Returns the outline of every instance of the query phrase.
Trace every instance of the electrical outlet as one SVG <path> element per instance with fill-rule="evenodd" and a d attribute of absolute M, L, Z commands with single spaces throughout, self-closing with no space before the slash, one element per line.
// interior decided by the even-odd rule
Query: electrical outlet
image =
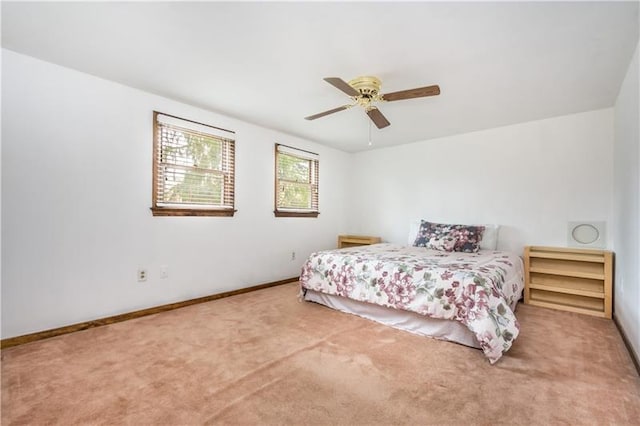
<path fill-rule="evenodd" d="M 291 261 L 294 261 L 296 258 L 296 253 L 297 252 L 293 251 L 291 253 Z"/>
<path fill-rule="evenodd" d="M 166 265 L 161 265 L 160 268 L 160 277 L 161 279 L 165 279 L 168 278 L 168 266 Z"/>
<path fill-rule="evenodd" d="M 137 272 L 137 279 L 139 282 L 143 282 L 147 280 L 148 273 L 146 269 L 142 268 L 139 268 Z"/>

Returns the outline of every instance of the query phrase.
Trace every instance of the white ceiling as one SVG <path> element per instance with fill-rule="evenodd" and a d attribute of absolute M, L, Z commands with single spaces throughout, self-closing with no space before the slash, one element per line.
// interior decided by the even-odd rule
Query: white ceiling
<path fill-rule="evenodd" d="M 359 2 L 355 3 L 229 3 L 225 2 L 171 3 L 15 3 L 2 1 L 2 47 L 111 80 L 348 151 L 367 150 L 368 119 L 361 108 L 354 108 L 310 122 L 303 117 L 348 103 L 348 97 L 321 79 L 325 77 L 340 77 L 347 81 L 359 75 L 375 75 L 383 80 L 383 93 L 439 83 L 441 96 L 380 104 L 380 109 L 393 125 L 384 129 L 372 129 L 374 147 L 388 146 L 612 106 L 638 40 L 638 2 L 496 3 Z"/>

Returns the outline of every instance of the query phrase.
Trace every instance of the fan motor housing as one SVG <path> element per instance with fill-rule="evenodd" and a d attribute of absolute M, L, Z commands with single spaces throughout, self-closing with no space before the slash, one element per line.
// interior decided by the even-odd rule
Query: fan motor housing
<path fill-rule="evenodd" d="M 373 76 L 361 76 L 349 81 L 349 85 L 360 92 L 360 96 L 354 98 L 357 102 L 363 106 L 368 106 L 372 102 L 381 101 L 380 89 L 381 85 L 381 80 Z"/>
<path fill-rule="evenodd" d="M 379 94 L 381 85 L 381 80 L 376 77 L 372 76 L 361 76 L 349 81 L 349 85 L 360 92 L 363 95 L 369 95 L 369 97 L 373 97 Z"/>

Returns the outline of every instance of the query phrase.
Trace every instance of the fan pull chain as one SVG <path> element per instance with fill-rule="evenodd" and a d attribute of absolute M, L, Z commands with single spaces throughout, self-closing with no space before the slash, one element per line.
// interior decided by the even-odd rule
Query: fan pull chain
<path fill-rule="evenodd" d="M 371 122 L 372 121 L 368 120 L 368 146 L 372 146 L 371 131 Z"/>

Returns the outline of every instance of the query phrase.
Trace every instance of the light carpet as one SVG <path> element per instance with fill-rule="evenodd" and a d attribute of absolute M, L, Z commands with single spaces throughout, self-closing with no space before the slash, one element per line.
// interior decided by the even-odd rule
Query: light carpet
<path fill-rule="evenodd" d="M 297 284 L 289 284 L 2 350 L 2 424 L 196 425 L 201 424 L 382 424 L 637 424 L 640 420 L 640 381 L 613 321 L 522 305 L 517 310 L 522 332 L 510 351 L 496 364 L 491 366 L 479 350 L 415 335 L 297 299 Z"/>

